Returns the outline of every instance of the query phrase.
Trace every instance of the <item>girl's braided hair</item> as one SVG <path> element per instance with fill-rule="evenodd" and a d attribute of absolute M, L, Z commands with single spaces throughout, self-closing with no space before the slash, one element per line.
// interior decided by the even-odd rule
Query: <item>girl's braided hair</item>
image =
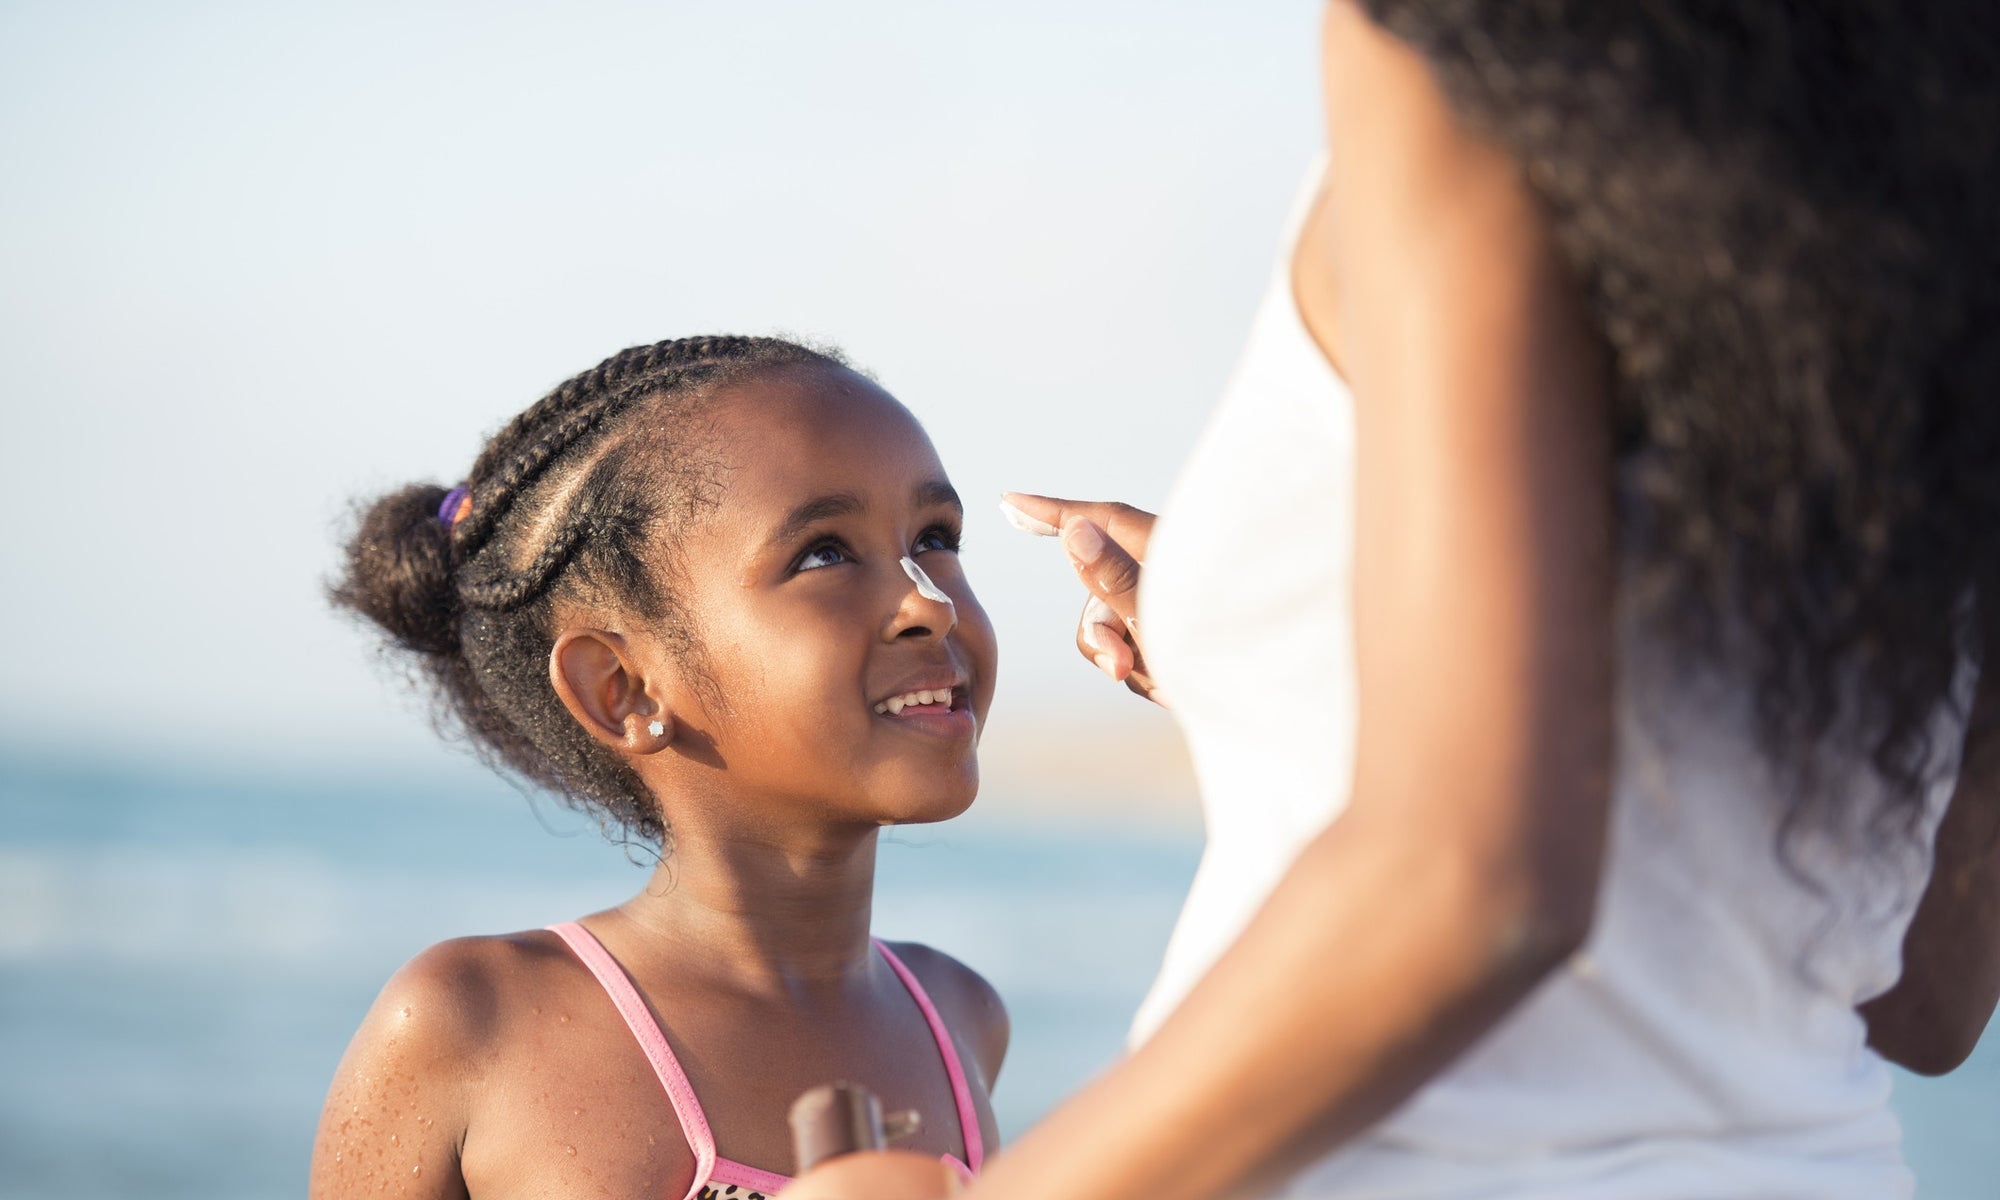
<path fill-rule="evenodd" d="M 697 421 L 699 401 L 719 388 L 768 370 L 799 364 L 844 365 L 836 354 L 769 337 L 708 336 L 628 348 L 558 386 L 491 437 L 464 483 L 463 501 L 440 513 L 448 489 L 432 484 L 410 484 L 368 503 L 346 548 L 344 570 L 328 591 L 333 604 L 366 617 L 384 630 L 390 647 L 411 657 L 433 686 L 441 728 L 460 727 L 484 760 L 597 815 L 608 829 L 663 847 L 669 833 L 659 804 L 631 769 L 573 720 L 548 681 L 554 614 L 565 602 L 609 605 L 655 623 L 698 674 L 699 646 L 690 614 L 673 611 L 673 535 L 717 500 L 721 483 Z"/>
<path fill-rule="evenodd" d="M 1980 631 L 2000 629 L 2000 147 L 2000 23 L 1985 0 L 1362 0 L 1373 19 L 1424 55 L 1462 116 L 1509 148 L 1546 207 L 1616 365 L 1614 402 L 1632 505 L 1625 537 L 1648 561 L 1647 592 L 1686 656 L 1749 681 L 1764 753 L 1794 779 L 1800 806 L 1840 803 L 1828 749 L 1860 756 L 1889 787 L 1888 817 L 1909 816 L 1951 755 L 1930 744 L 1938 715 L 1955 702 L 1960 664 L 1985 654 Z"/>

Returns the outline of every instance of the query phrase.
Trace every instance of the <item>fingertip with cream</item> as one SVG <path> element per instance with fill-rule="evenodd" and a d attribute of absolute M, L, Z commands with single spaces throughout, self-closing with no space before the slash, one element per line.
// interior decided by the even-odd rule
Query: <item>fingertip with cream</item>
<path fill-rule="evenodd" d="M 999 503 L 999 509 L 1008 523 L 1018 530 L 1039 537 L 1057 537 L 1060 532 L 1056 527 L 1033 517 L 1003 498 Z"/>

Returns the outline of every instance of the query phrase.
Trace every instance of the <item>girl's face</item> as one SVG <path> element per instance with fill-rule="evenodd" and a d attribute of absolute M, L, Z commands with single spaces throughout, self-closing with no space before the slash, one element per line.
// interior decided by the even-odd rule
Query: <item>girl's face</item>
<path fill-rule="evenodd" d="M 996 660 L 994 632 L 967 582 L 957 551 L 963 510 L 926 435 L 903 407 L 873 383 L 844 369 L 814 366 L 768 372 L 718 395 L 707 409 L 724 473 L 720 505 L 682 541 L 680 585 L 721 710 L 681 716 L 713 741 L 731 801 L 744 816 L 781 820 L 805 798 L 816 816 L 875 824 L 946 819 L 970 805 L 977 787 L 976 742 L 993 695 Z M 913 559 L 951 602 L 926 597 L 901 564 Z M 926 691 L 931 701 L 903 706 L 904 698 Z"/>

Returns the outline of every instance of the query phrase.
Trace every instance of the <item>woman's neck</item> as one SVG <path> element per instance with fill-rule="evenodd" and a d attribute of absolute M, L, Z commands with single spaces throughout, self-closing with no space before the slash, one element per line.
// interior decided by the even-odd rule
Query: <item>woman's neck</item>
<path fill-rule="evenodd" d="M 684 830 L 654 872 L 646 889 L 616 910 L 649 942 L 671 949 L 682 962 L 699 962 L 703 973 L 748 991 L 797 993 L 836 987 L 854 979 L 870 962 L 869 928 L 878 834 L 872 830 L 770 841 L 702 836 L 702 831 Z"/>

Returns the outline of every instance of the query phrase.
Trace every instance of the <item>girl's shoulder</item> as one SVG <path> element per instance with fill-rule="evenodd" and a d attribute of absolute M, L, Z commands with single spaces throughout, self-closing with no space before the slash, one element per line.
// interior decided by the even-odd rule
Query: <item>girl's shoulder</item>
<path fill-rule="evenodd" d="M 1007 1050 L 1011 1030 L 1009 1017 L 997 990 L 975 970 L 946 953 L 921 943 L 887 941 L 883 943 L 916 977 L 961 1049 L 977 1064 L 984 1081 L 989 1084 L 996 1077 Z"/>
<path fill-rule="evenodd" d="M 595 1028 L 587 974 L 565 961 L 569 951 L 553 933 L 531 932 L 451 939 L 424 949 L 395 972 L 381 990 L 347 1048 L 328 1093 L 314 1153 L 312 1195 L 335 1197 L 374 1191 L 381 1180 L 369 1173 L 389 1158 L 413 1164 L 410 1196 L 464 1194 L 458 1182 L 467 1131 L 477 1124 L 506 1129 L 524 1124 L 512 1089 L 489 1084 L 522 1077 L 547 1056 L 548 1036 L 537 1036 L 536 1027 Z"/>
<path fill-rule="evenodd" d="M 545 995 L 550 983 L 574 977 L 573 958 L 558 937 L 544 929 L 502 934 L 458 937 L 434 944 L 411 958 L 388 981 L 378 1002 L 399 1000 L 411 1006 L 407 1016 L 417 1017 L 419 1005 L 441 1032 L 452 1030 L 468 1038 L 492 1034 L 520 1009 L 533 1009 L 536 997 Z"/>
<path fill-rule="evenodd" d="M 491 1059 L 511 1043 L 510 1033 L 533 1021 L 550 1002 L 558 1003 L 579 979 L 566 947 L 551 933 L 537 930 L 506 934 L 460 937 L 433 944 L 407 961 L 383 986 L 357 1035 L 357 1042 L 393 1042 L 398 1056 L 411 1068 L 435 1065 L 450 1072 L 453 1065 Z"/>

